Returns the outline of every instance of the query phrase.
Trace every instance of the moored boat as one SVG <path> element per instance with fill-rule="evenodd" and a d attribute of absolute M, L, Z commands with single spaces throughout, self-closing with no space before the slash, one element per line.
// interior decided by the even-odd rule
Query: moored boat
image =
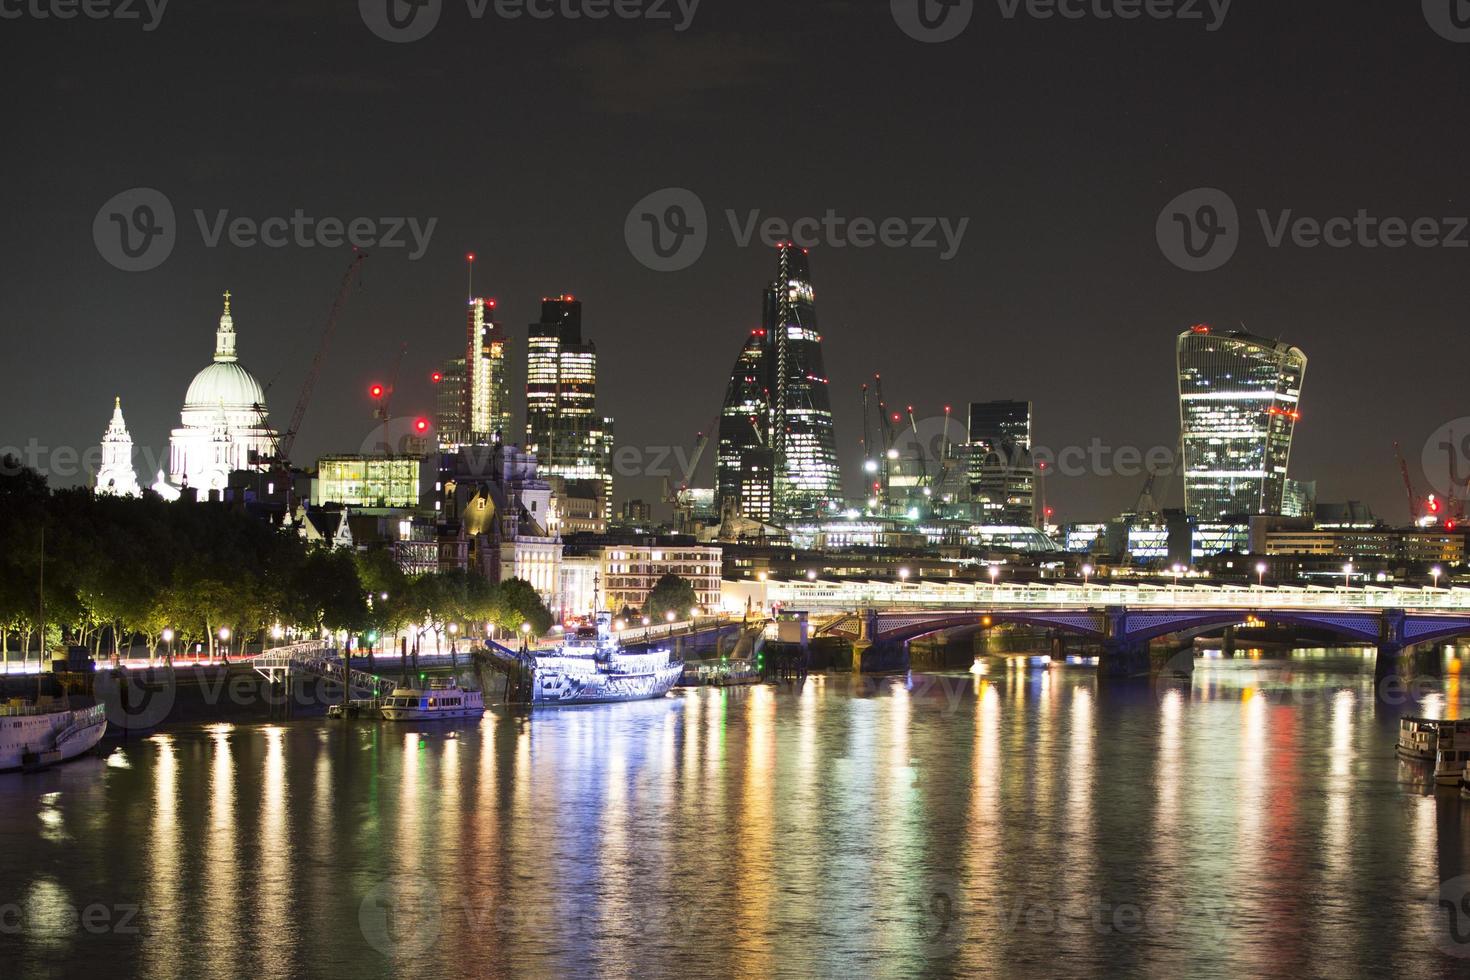
<path fill-rule="evenodd" d="M 1438 750 L 1441 720 L 1416 717 L 1401 718 L 1396 751 L 1402 757 L 1416 761 L 1434 761 Z"/>
<path fill-rule="evenodd" d="M 481 717 L 485 710 L 482 692 L 463 689 L 451 678 L 446 681 L 432 680 L 429 690 L 398 688 L 380 702 L 379 709 L 383 718 L 390 721 L 431 721 Z"/>
<path fill-rule="evenodd" d="M 36 705 L 12 704 L 0 706 L 0 770 L 35 769 L 75 758 L 95 748 L 105 732 L 107 723 L 104 706 L 100 704 L 78 709 L 46 704 Z"/>
<path fill-rule="evenodd" d="M 578 705 L 654 699 L 664 697 L 679 680 L 683 672 L 683 663 L 674 659 L 666 648 L 639 654 L 628 654 L 612 634 L 610 612 L 596 613 L 593 623 L 576 628 L 556 650 L 550 653 L 521 655 L 530 667 L 530 702 L 535 705 Z"/>

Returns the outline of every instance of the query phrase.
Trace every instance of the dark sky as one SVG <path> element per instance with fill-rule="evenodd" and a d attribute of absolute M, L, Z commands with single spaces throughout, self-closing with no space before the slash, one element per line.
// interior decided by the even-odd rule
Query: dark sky
<path fill-rule="evenodd" d="M 723 213 L 970 219 L 959 255 L 945 262 L 934 249 L 814 247 L 812 260 L 847 485 L 858 486 L 859 384 L 881 369 L 892 400 L 934 415 L 945 402 L 1030 397 L 1042 445 L 1171 446 L 1178 437 L 1172 339 L 1194 322 L 1239 325 L 1301 345 L 1311 357 L 1292 475 L 1317 479 L 1322 500 L 1362 499 L 1396 521 L 1406 515 L 1391 443 L 1401 439 L 1419 482 L 1421 448 L 1434 430 L 1470 412 L 1465 393 L 1467 249 L 1268 248 L 1254 212 L 1447 218 L 1469 214 L 1465 112 L 1470 47 L 1432 32 L 1418 2 L 1346 4 L 1237 0 L 1216 32 L 1199 21 L 1005 18 L 997 1 L 977 2 L 969 29 L 948 44 L 920 44 L 899 30 L 888 3 L 704 0 L 687 32 L 666 22 L 472 19 L 463 0 L 446 0 L 438 27 L 417 43 L 390 44 L 367 30 L 356 3 L 173 0 L 151 33 L 136 21 L 24 18 L 0 22 L 8 53 L 1 323 L 9 341 L 0 396 L 0 445 L 94 446 L 120 393 L 135 441 L 161 453 L 192 374 L 209 361 L 221 290 L 233 289 L 243 363 L 267 383 L 275 424 L 285 425 L 349 253 L 345 248 L 205 247 L 192 213 L 438 218 L 426 255 L 377 249 L 347 310 L 296 449 L 297 462 L 357 447 L 370 428 L 366 386 L 385 377 L 399 344 L 409 343 L 397 408 L 431 412 L 430 370 L 463 344 L 464 252 L 478 252 L 477 291 L 496 296 L 513 337 L 522 342 L 543 294 L 572 292 L 585 301 L 585 330 L 601 349 L 601 401 L 625 446 L 689 445 L 716 414 L 732 361 L 758 314 L 773 252 L 735 244 Z M 659 274 L 637 263 L 624 241 L 624 220 L 636 200 L 669 186 L 693 189 L 710 211 L 710 246 L 691 269 Z M 1161 254 L 1154 223 L 1171 198 L 1202 185 L 1226 190 L 1244 219 L 1238 253 L 1217 272 L 1186 273 Z M 164 192 L 178 214 L 178 242 L 165 263 L 146 273 L 121 272 L 102 258 L 92 236 L 93 217 L 112 195 L 140 185 Z M 1047 491 L 1060 521 L 1107 517 L 1133 502 L 1140 478 L 1054 478 Z M 655 484 L 625 480 L 617 496 L 652 496 Z"/>

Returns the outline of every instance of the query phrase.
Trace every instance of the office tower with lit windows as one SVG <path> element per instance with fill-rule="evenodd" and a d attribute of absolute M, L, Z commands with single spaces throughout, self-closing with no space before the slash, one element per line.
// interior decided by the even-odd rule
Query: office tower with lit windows
<path fill-rule="evenodd" d="M 502 441 L 511 424 L 509 373 L 509 341 L 504 327 L 493 320 L 496 304 L 494 299 L 472 298 L 469 303 L 467 339 L 464 379 L 464 441 L 470 444 L 485 445 Z"/>
<path fill-rule="evenodd" d="M 1228 516 L 1282 513 L 1292 439 L 1300 414 L 1300 399 L 1307 362 L 1306 354 L 1295 346 L 1237 331 L 1217 331 L 1200 324 L 1182 333 L 1176 342 L 1186 511 L 1201 522 Z"/>
<path fill-rule="evenodd" d="M 738 500 L 743 516 L 778 522 L 830 514 L 840 506 L 842 495 L 829 393 L 815 311 L 815 296 L 806 251 L 789 243 L 779 246 L 777 276 L 764 291 L 762 327 L 752 332 L 738 356 L 728 387 L 721 418 L 717 472 L 717 505 L 723 515 Z"/>
<path fill-rule="evenodd" d="M 778 248 L 778 274 L 765 291 L 763 322 L 774 376 L 770 441 L 774 471 L 773 509 L 776 520 L 825 515 L 840 509 L 842 490 L 836 451 L 833 417 L 816 315 L 815 298 L 807 251 L 787 242 Z"/>
<path fill-rule="evenodd" d="M 527 347 L 526 409 L 527 413 L 527 449 L 536 455 L 541 472 L 571 480 L 597 480 L 604 489 L 603 509 L 606 517 L 611 517 L 613 420 L 597 413 L 596 398 L 597 353 L 595 345 L 582 337 L 582 304 L 568 295 L 543 300 L 541 320 L 530 325 Z"/>
<path fill-rule="evenodd" d="M 436 389 L 435 429 L 442 447 L 447 449 L 461 445 L 465 442 L 466 422 L 466 358 L 453 358 L 446 361 L 440 371 L 433 376 Z"/>
<path fill-rule="evenodd" d="M 1024 527 L 1036 526 L 1036 468 L 1032 453 L 1032 403 L 1028 401 L 989 401 L 969 404 L 967 466 L 972 502 L 977 511 L 976 516 L 987 524 Z"/>
<path fill-rule="evenodd" d="M 736 361 L 723 404 L 718 435 L 715 511 L 722 517 L 736 514 L 764 522 L 771 520 L 772 464 L 768 435 L 771 422 L 771 399 L 767 331 L 761 328 L 752 330 Z"/>

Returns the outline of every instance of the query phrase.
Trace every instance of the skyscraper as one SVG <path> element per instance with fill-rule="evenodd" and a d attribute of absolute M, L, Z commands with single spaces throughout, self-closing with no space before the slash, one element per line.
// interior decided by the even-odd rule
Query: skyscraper
<path fill-rule="evenodd" d="M 816 315 L 814 289 L 806 250 L 787 242 L 778 248 L 778 272 L 765 292 L 763 325 L 773 349 L 774 373 L 771 438 L 774 467 L 774 509 L 778 519 L 825 514 L 841 506 L 842 490 L 836 452 L 833 419 Z"/>
<path fill-rule="evenodd" d="M 763 326 L 751 334 L 736 361 L 722 411 L 717 486 L 722 513 L 728 500 L 739 500 L 745 517 L 782 521 L 831 513 L 840 504 L 842 496 L 830 399 L 816 317 L 815 296 L 806 251 L 786 242 L 778 248 L 778 273 L 763 294 Z M 771 486 L 768 494 L 763 487 L 768 472 Z"/>
<path fill-rule="evenodd" d="M 483 445 L 498 441 L 508 432 L 511 422 L 508 357 L 508 338 L 503 326 L 493 320 L 496 301 L 492 299 L 472 298 L 469 303 L 467 341 L 464 378 L 465 406 L 465 443 Z"/>
<path fill-rule="evenodd" d="M 771 424 L 771 401 L 768 332 L 763 328 L 752 331 L 736 362 L 723 404 L 719 430 L 716 494 L 716 514 L 738 513 L 753 520 L 768 521 L 772 519 L 772 453 L 768 437 Z"/>
<path fill-rule="evenodd" d="M 527 349 L 527 449 L 536 455 L 540 472 L 573 480 L 599 480 L 604 488 L 603 512 L 611 517 L 611 465 L 613 420 L 597 413 L 596 402 L 597 357 L 595 344 L 582 338 L 582 304 L 570 296 L 543 299 L 541 320 L 530 325 Z"/>
<path fill-rule="evenodd" d="M 1199 520 L 1215 520 L 1225 516 L 1281 513 L 1292 440 L 1300 412 L 1299 403 L 1308 358 L 1299 348 L 1239 331 L 1218 332 L 1199 324 L 1179 335 L 1177 353 L 1186 510 Z"/>
<path fill-rule="evenodd" d="M 466 359 L 462 357 L 447 360 L 434 378 L 437 387 L 436 402 L 435 427 L 441 446 L 446 449 L 465 444 L 467 399 L 466 390 Z"/>
<path fill-rule="evenodd" d="M 1036 526 L 1036 473 L 1032 451 L 1032 403 L 1025 401 L 992 401 L 969 404 L 968 471 L 972 499 L 980 509 L 980 517 L 988 524 L 1025 527 Z"/>

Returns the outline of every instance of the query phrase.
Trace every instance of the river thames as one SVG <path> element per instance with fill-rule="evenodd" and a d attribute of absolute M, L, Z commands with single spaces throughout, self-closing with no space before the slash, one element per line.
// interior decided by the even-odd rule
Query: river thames
<path fill-rule="evenodd" d="M 531 712 L 495 708 L 478 723 L 405 726 L 320 720 L 173 727 L 43 774 L 0 776 L 0 944 L 8 977 L 878 976 L 1075 975 L 1215 976 L 1392 974 L 1407 977 L 1464 977 L 1470 969 L 1470 899 L 1458 910 L 1438 904 L 1470 870 L 1470 803 L 1393 752 L 1400 714 L 1465 715 L 1470 705 L 1452 658 L 1443 677 L 1375 697 L 1371 653 L 1303 650 L 1279 659 L 1199 660 L 1193 680 L 1121 685 L 1098 680 L 1090 670 L 989 659 L 986 675 L 814 676 L 801 685 L 679 692 L 662 702 Z"/>

